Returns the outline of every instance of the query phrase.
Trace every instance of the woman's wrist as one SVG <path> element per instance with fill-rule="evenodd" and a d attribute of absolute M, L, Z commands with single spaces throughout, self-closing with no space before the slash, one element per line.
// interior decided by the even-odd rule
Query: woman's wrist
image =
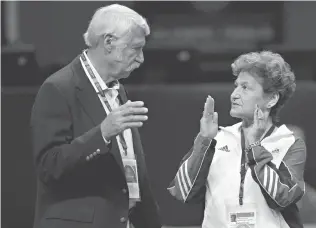
<path fill-rule="evenodd" d="M 260 146 L 261 145 L 261 141 L 260 140 L 256 140 L 258 141 L 251 142 L 247 148 L 246 149 L 247 151 L 252 149 L 252 148 L 256 146 Z"/>

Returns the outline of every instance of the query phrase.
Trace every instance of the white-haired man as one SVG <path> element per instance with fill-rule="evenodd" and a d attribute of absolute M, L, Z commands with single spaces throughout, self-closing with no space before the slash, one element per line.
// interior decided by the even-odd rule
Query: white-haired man
<path fill-rule="evenodd" d="M 38 179 L 36 210 L 34 228 L 125 228 L 129 227 L 142 228 L 160 228 L 161 224 L 158 213 L 158 208 L 151 191 L 147 175 L 145 161 L 138 130 L 147 119 L 147 109 L 142 101 L 129 102 L 123 86 L 118 80 L 126 77 L 144 61 L 142 49 L 145 44 L 145 38 L 150 32 L 149 26 L 144 18 L 134 11 L 124 6 L 114 4 L 98 9 L 95 13 L 84 36 L 85 43 L 88 47 L 68 65 L 48 78 L 41 87 L 36 97 L 32 112 L 31 123 L 34 157 Z"/>

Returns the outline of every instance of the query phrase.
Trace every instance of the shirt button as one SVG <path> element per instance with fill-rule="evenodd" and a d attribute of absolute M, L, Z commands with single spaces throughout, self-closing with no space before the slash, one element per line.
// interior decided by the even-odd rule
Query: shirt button
<path fill-rule="evenodd" d="M 121 224 L 122 223 L 126 222 L 126 218 L 125 217 L 121 217 L 120 220 Z"/>
<path fill-rule="evenodd" d="M 97 154 L 97 152 L 95 152 L 94 151 L 93 156 L 96 156 Z"/>
<path fill-rule="evenodd" d="M 100 154 L 100 149 L 97 149 L 96 152 L 98 154 Z"/>
<path fill-rule="evenodd" d="M 89 161 L 90 159 L 90 157 L 88 155 L 86 158 L 86 161 Z"/>
<path fill-rule="evenodd" d="M 125 195 L 127 192 L 128 191 L 124 188 L 123 187 L 122 191 Z"/>

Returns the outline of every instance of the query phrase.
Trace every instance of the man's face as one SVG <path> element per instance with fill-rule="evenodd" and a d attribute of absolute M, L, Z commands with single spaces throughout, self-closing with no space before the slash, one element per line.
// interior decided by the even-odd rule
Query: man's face
<path fill-rule="evenodd" d="M 238 76 L 235 82 L 235 88 L 231 95 L 231 106 L 230 115 L 237 118 L 244 119 L 253 119 L 256 103 L 264 111 L 266 110 L 265 106 L 268 100 L 268 98 L 263 90 L 262 83 L 262 79 L 257 76 L 251 74 L 246 72 L 241 72 Z"/>
<path fill-rule="evenodd" d="M 129 76 L 131 72 L 140 66 L 144 61 L 143 48 L 146 42 L 145 37 L 141 29 L 136 28 L 124 37 L 119 40 L 114 44 L 114 48 L 109 57 L 110 61 L 111 70 L 113 74 L 112 77 L 116 79 L 125 78 Z"/>

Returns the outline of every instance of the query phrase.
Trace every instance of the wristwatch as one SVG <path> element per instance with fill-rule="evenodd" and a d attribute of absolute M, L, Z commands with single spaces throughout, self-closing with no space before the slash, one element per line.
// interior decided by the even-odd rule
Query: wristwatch
<path fill-rule="evenodd" d="M 261 145 L 261 141 L 259 141 L 261 140 L 257 141 L 253 143 L 252 143 L 247 147 L 247 151 L 251 150 L 253 147 Z"/>

